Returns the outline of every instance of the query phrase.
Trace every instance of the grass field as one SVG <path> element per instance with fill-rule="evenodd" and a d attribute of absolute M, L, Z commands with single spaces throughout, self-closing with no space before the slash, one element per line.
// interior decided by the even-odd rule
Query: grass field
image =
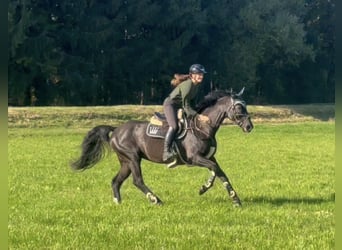
<path fill-rule="evenodd" d="M 9 249 L 334 249 L 335 167 L 335 122 L 328 118 L 317 119 L 317 113 L 307 116 L 299 116 L 301 122 L 284 118 L 283 122 L 277 122 L 260 107 L 254 107 L 255 114 L 263 112 L 270 120 L 259 120 L 251 134 L 244 134 L 237 126 L 223 125 L 217 135 L 219 147 L 216 156 L 221 166 L 228 175 L 243 204 L 241 209 L 234 208 L 221 183 L 217 181 L 212 189 L 202 196 L 198 196 L 198 190 L 210 175 L 206 169 L 182 166 L 169 170 L 165 166 L 143 161 L 142 166 L 146 184 L 164 201 L 164 206 L 153 206 L 133 184 L 130 177 L 121 188 L 123 201 L 122 205 L 115 205 L 112 201 L 110 182 L 118 169 L 118 162 L 114 154 L 110 154 L 94 168 L 81 173 L 73 173 L 69 167 L 69 162 L 78 156 L 83 137 L 90 127 L 105 122 L 107 116 L 95 115 L 105 113 L 101 107 L 94 111 L 88 111 L 88 118 L 74 115 L 74 123 L 66 109 L 56 108 L 10 109 L 8 134 L 9 190 Z M 87 112 L 78 108 L 70 108 L 69 113 L 86 114 Z M 110 123 L 119 123 L 125 120 L 116 118 Z M 311 113 L 305 109 L 301 114 Z"/>

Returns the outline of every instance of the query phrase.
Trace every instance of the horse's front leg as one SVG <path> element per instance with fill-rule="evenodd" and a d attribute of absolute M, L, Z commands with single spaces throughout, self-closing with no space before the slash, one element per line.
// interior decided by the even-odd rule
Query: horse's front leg
<path fill-rule="evenodd" d="M 214 171 L 211 171 L 211 175 L 205 184 L 203 185 L 202 186 L 199 191 L 200 196 L 201 195 L 203 194 L 210 189 L 213 185 L 216 178 L 216 175 Z"/>
<path fill-rule="evenodd" d="M 241 202 L 236 192 L 232 186 L 227 176 L 220 167 L 215 158 L 213 156 L 211 159 L 207 159 L 203 157 L 199 156 L 195 156 L 193 160 L 193 164 L 196 165 L 206 167 L 216 174 L 213 176 L 217 176 L 222 182 L 227 191 L 229 196 L 232 200 L 234 206 L 238 207 L 242 206 Z M 215 177 L 212 178 L 215 179 Z M 207 190 L 209 189 L 208 187 Z"/>

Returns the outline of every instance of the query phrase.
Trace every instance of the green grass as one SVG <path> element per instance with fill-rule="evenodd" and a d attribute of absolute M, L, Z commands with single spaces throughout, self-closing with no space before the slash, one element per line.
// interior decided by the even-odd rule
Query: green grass
<path fill-rule="evenodd" d="M 115 205 L 112 201 L 110 182 L 118 169 L 118 162 L 114 154 L 110 154 L 94 168 L 81 173 L 73 173 L 69 167 L 69 162 L 79 154 L 80 144 L 91 123 L 81 123 L 77 126 L 50 126 L 53 120 L 42 121 L 42 127 L 26 125 L 22 128 L 13 123 L 8 129 L 9 191 L 9 249 L 16 249 L 334 249 L 335 222 L 334 218 L 335 198 L 334 180 L 335 122 L 315 122 L 276 124 L 270 123 L 256 124 L 253 132 L 245 135 L 237 126 L 222 126 L 217 136 L 219 146 L 216 156 L 221 166 L 227 174 L 243 203 L 243 209 L 235 209 L 218 179 L 213 188 L 202 196 L 197 195 L 199 189 L 209 176 L 208 170 L 202 168 L 181 166 L 174 169 L 168 169 L 164 166 L 144 161 L 142 165 L 145 182 L 164 202 L 163 206 L 153 206 L 133 184 L 131 177 L 122 185 L 123 204 Z M 49 125 L 44 127 L 44 122 Z"/>

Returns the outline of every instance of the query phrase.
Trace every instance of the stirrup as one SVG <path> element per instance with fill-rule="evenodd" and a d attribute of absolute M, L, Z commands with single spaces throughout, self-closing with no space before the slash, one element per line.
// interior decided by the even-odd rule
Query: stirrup
<path fill-rule="evenodd" d="M 170 168 L 175 167 L 177 164 L 177 156 L 174 150 L 171 150 L 171 152 L 168 152 L 168 156 L 169 156 L 166 160 L 162 159 L 165 161 L 173 160 L 171 161 L 173 162 L 167 163 L 167 167 Z"/>
<path fill-rule="evenodd" d="M 172 152 L 168 152 L 168 156 L 169 156 L 165 161 L 173 160 L 171 161 L 173 162 L 168 163 L 167 166 L 168 168 L 172 168 L 176 166 L 177 166 L 177 155 L 176 151 L 172 148 L 169 150 Z"/>
<path fill-rule="evenodd" d="M 177 166 L 177 158 L 174 158 L 174 161 L 168 164 L 167 165 L 168 168 L 173 168 Z"/>

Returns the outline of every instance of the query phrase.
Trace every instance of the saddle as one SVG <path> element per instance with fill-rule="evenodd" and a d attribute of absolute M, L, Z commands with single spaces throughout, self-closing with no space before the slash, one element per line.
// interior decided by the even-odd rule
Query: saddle
<path fill-rule="evenodd" d="M 168 123 L 167 123 L 165 115 L 158 112 L 155 112 L 153 116 L 151 117 L 148 125 L 146 131 L 147 136 L 154 138 L 159 138 L 164 139 L 169 127 Z M 182 139 L 186 134 L 189 127 L 189 122 L 186 117 L 184 110 L 180 109 L 177 112 L 178 126 L 178 130 L 176 133 L 176 139 Z M 175 140 L 172 145 L 173 151 L 175 152 L 175 156 L 172 162 L 167 165 L 168 168 L 172 168 L 176 167 L 180 163 L 191 165 L 191 162 L 187 162 L 186 158 L 182 154 L 178 145 Z M 206 155 L 206 159 L 210 157 L 214 154 L 216 150 L 216 146 L 210 148 L 210 152 Z"/>
<path fill-rule="evenodd" d="M 146 130 L 146 134 L 151 137 L 156 138 L 161 138 L 161 139 L 165 138 L 165 136 L 169 127 L 164 114 L 157 112 L 156 111 L 152 117 L 151 117 L 148 125 Z M 178 125 L 178 129 L 176 133 L 176 139 L 180 139 L 184 137 L 187 131 L 188 123 L 184 112 L 183 109 L 179 109 L 177 112 Z"/>

